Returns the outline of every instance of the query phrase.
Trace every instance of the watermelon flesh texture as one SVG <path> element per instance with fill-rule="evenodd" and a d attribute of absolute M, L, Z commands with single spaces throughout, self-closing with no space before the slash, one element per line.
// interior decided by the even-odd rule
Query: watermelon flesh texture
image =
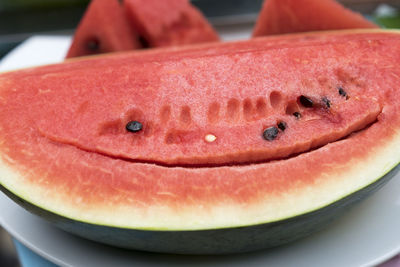
<path fill-rule="evenodd" d="M 56 125 L 50 120 L 42 120 L 37 123 L 39 132 L 45 137 L 55 142 L 67 143 L 85 150 L 139 162 L 153 162 L 165 165 L 175 165 L 208 166 L 259 162 L 287 157 L 337 140 L 365 127 L 376 120 L 381 111 L 379 100 L 368 95 L 364 96 L 365 91 L 354 92 L 338 78 L 336 82 L 321 86 L 313 81 L 303 84 L 286 85 L 285 93 L 275 87 L 279 84 L 256 82 L 250 87 L 241 87 L 240 82 L 252 75 L 254 81 L 262 81 L 265 75 L 279 75 L 275 73 L 257 71 L 258 66 L 263 64 L 267 68 L 283 69 L 285 65 L 296 64 L 294 60 L 283 61 L 275 51 L 266 56 L 253 59 L 254 67 L 248 67 L 248 62 L 234 55 L 223 55 L 210 58 L 187 58 L 184 63 L 175 62 L 171 65 L 167 62 L 161 66 L 153 64 L 129 64 L 129 69 L 123 70 L 130 79 L 129 84 L 115 77 L 114 73 L 102 75 L 98 82 L 101 86 L 100 91 L 95 91 L 90 87 L 79 88 L 71 99 L 67 90 L 58 93 L 48 105 L 49 93 L 37 98 L 38 106 L 47 105 L 48 109 L 57 114 L 60 123 Z M 266 141 L 262 136 L 265 129 L 276 126 L 281 122 L 286 123 L 286 129 L 280 130 L 276 140 Z M 226 77 L 230 85 L 214 78 L 230 67 L 236 69 L 235 77 Z M 143 131 L 132 133 L 126 130 L 125 125 L 132 120 L 143 123 Z M 304 94 L 315 103 L 313 108 L 305 107 L 297 100 Z M 298 69 L 299 73 L 315 73 L 316 69 L 302 63 L 303 67 Z M 191 90 L 190 81 L 195 76 L 199 77 L 195 85 L 203 90 Z M 86 112 L 75 112 L 79 125 L 70 119 L 71 110 L 82 110 Z M 280 78 L 288 81 L 294 72 L 280 72 Z M 125 102 L 118 110 L 112 100 L 116 97 Z M 345 88 L 349 98 L 341 96 L 338 91 L 341 87 Z M 100 97 L 107 88 L 112 88 L 113 94 Z M 84 78 L 95 79 L 97 73 L 86 73 Z M 211 142 L 207 141 L 209 135 L 215 136 L 216 140 Z M 331 75 L 341 75 L 342 69 L 338 67 L 337 72 Z M 330 107 L 324 103 L 323 98 L 331 102 Z M 300 114 L 301 120 L 293 115 L 296 111 Z M 212 93 L 206 93 L 209 87 L 214 88 Z M 185 69 L 189 64 L 195 71 Z M 311 50 L 305 49 L 304 53 L 311 54 Z M 89 104 L 91 98 L 99 99 Z M 240 94 L 250 96 L 241 99 Z M 111 111 L 104 115 L 105 108 Z M 129 86 L 140 90 L 129 90 Z M 192 91 L 188 100 L 188 91 Z M 272 60 L 279 57 L 280 61 Z M 154 105 L 161 108 L 154 109 Z"/>
<path fill-rule="evenodd" d="M 213 248 L 224 243 L 204 234 L 203 230 L 214 229 L 219 233 L 238 232 L 238 242 L 230 252 L 244 250 L 239 239 L 246 239 L 250 244 L 257 232 L 245 226 L 263 227 L 282 226 L 279 232 L 284 233 L 286 223 L 296 222 L 298 217 L 314 211 L 317 217 L 320 211 L 339 204 L 341 199 L 359 200 L 358 192 L 382 182 L 382 178 L 400 162 L 400 111 L 399 96 L 400 72 L 397 66 L 400 59 L 400 33 L 392 31 L 359 31 L 258 38 L 244 42 L 209 44 L 179 49 L 168 49 L 111 55 L 1 74 L 0 137 L 0 182 L 3 189 L 35 206 L 63 217 L 62 225 L 74 233 L 74 220 L 87 223 L 83 228 L 93 225 L 101 225 L 111 230 L 124 228 L 134 231 L 139 239 L 147 233 L 154 239 L 157 233 L 184 236 L 186 230 L 216 244 Z M 251 154 L 258 143 L 259 151 L 280 151 L 274 144 L 291 149 L 279 159 L 272 157 L 238 160 L 237 155 Z M 287 122 L 287 128 L 271 141 L 263 139 L 262 134 L 265 128 L 276 125 L 278 119 Z M 168 134 L 172 131 L 180 132 L 192 130 L 202 133 L 186 142 L 184 137 L 171 144 Z M 136 133 L 125 131 L 125 124 L 132 119 L 143 123 L 143 129 Z M 292 236 L 303 235 L 304 221 L 299 219 Z M 170 244 L 160 242 L 156 251 L 174 252 Z M 310 97 L 315 105 L 306 108 L 300 99 L 301 94 Z M 216 146 L 222 155 L 213 156 L 202 148 L 203 144 L 211 150 Z M 153 141 L 154 154 L 140 154 L 136 146 L 149 151 Z M 204 134 L 213 133 L 217 138 L 212 142 L 205 141 Z M 139 247 L 138 242 L 127 247 L 152 250 L 150 245 Z M 265 247 L 267 243 L 257 239 L 257 248 Z M 204 160 L 202 164 L 193 164 L 194 157 Z M 323 100 L 324 96 L 331 101 L 329 108 Z M 298 118 L 292 114 L 297 110 L 302 116 Z M 259 116 L 258 110 L 265 110 L 265 116 Z M 309 144 L 305 146 L 305 136 L 310 137 Z M 181 253 L 195 253 L 193 248 Z M 221 105 L 216 110 L 215 100 Z M 137 157 L 129 150 L 138 151 Z M 214 132 L 222 127 L 226 131 Z M 97 145 L 90 139 L 98 139 Z"/>
<path fill-rule="evenodd" d="M 147 43 L 149 47 L 159 47 L 183 45 L 190 44 L 219 41 L 218 34 L 208 22 L 201 12 L 191 5 L 188 0 L 169 0 L 165 1 L 151 0 L 124 0 L 124 6 L 132 26 L 136 29 Z"/>
<path fill-rule="evenodd" d="M 352 29 L 361 28 L 378 28 L 378 26 L 364 18 L 363 16 L 346 8 L 334 0 L 265 0 L 253 31 L 253 37 L 276 34 L 328 30 Z"/>
<path fill-rule="evenodd" d="M 93 0 L 86 11 L 77 28 L 73 40 L 66 57 L 68 58 L 95 54 L 138 49 L 142 47 L 141 43 L 139 42 L 137 34 L 131 27 L 128 20 L 125 15 L 124 11 L 118 0 Z"/>

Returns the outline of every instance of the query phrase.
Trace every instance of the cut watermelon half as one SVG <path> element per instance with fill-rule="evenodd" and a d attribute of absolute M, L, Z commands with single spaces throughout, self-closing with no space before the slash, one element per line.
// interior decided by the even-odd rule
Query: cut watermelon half
<path fill-rule="evenodd" d="M 313 31 L 328 30 L 352 29 L 361 28 L 378 28 L 378 26 L 364 18 L 361 14 L 356 13 L 346 8 L 334 0 L 266 0 L 261 11 L 253 32 L 253 37 L 266 35 Z"/>
<path fill-rule="evenodd" d="M 73 41 L 67 54 L 67 58 L 95 54 L 136 49 L 141 48 L 141 45 L 136 34 L 130 26 L 123 9 L 118 0 L 93 0 L 89 6 L 76 31 Z"/>
<path fill-rule="evenodd" d="M 355 203 L 377 190 L 400 170 L 400 69 L 400 32 L 380 30 L 353 30 L 266 37 L 243 41 L 119 53 L 67 61 L 61 64 L 21 70 L 0 75 L 0 189 L 23 206 L 65 230 L 90 239 L 121 247 L 161 252 L 189 254 L 218 254 L 250 251 L 284 244 L 306 236 L 324 227 Z"/>

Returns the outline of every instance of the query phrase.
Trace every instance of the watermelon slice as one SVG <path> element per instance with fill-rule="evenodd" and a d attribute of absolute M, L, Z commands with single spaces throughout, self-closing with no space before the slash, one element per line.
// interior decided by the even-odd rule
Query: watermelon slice
<path fill-rule="evenodd" d="M 123 9 L 118 0 L 93 0 L 90 4 L 85 14 L 77 28 L 74 38 L 66 57 L 68 58 L 94 54 L 105 53 L 117 51 L 131 50 L 141 48 L 141 44 L 138 39 L 137 35 L 130 26 L 129 22 L 126 17 Z"/>
<path fill-rule="evenodd" d="M 253 37 L 267 35 L 300 32 L 327 30 L 351 29 L 360 28 L 378 28 L 378 26 L 367 20 L 361 15 L 346 8 L 334 0 L 266 0 L 264 3 L 253 31 Z"/>
<path fill-rule="evenodd" d="M 280 245 L 303 237 L 324 227 L 355 203 L 378 189 L 400 170 L 400 69 L 400 31 L 360 30 L 279 36 L 232 43 L 217 43 L 140 52 L 129 52 L 76 60 L 59 64 L 0 74 L 0 189 L 20 204 L 68 231 L 87 238 L 126 248 L 172 253 L 211 254 L 242 252 Z"/>
<path fill-rule="evenodd" d="M 124 0 L 125 8 L 133 26 L 148 44 L 151 47 L 157 47 L 172 46 L 199 43 L 218 41 L 219 39 L 218 35 L 199 10 L 192 6 L 188 0 L 166 0 L 162 1 L 156 0 Z"/>

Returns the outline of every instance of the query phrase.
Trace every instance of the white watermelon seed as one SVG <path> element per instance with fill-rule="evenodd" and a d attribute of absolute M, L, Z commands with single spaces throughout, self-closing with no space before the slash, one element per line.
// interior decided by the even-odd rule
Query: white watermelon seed
<path fill-rule="evenodd" d="M 215 135 L 211 134 L 207 134 L 205 137 L 205 141 L 210 143 L 215 141 L 217 138 Z"/>

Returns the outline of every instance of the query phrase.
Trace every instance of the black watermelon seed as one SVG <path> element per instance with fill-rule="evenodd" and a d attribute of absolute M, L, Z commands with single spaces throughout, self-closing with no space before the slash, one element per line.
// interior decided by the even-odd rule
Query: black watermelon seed
<path fill-rule="evenodd" d="M 322 100 L 322 101 L 328 109 L 329 108 L 331 107 L 331 102 L 327 97 L 323 97 Z"/>
<path fill-rule="evenodd" d="M 87 42 L 87 49 L 92 52 L 98 52 L 99 48 L 100 48 L 100 44 L 99 40 L 95 39 L 92 39 Z"/>
<path fill-rule="evenodd" d="M 271 127 L 270 127 L 264 130 L 263 134 L 263 138 L 268 141 L 272 141 L 272 140 L 276 139 L 276 136 L 277 138 L 279 132 L 277 128 L 273 126 Z"/>
<path fill-rule="evenodd" d="M 139 44 L 140 42 L 141 48 L 150 48 L 149 42 L 142 36 L 139 36 L 138 39 Z"/>
<path fill-rule="evenodd" d="M 137 132 L 141 131 L 143 127 L 142 123 L 141 123 L 137 121 L 131 121 L 126 124 L 126 130 L 132 132 Z"/>
<path fill-rule="evenodd" d="M 313 106 L 313 101 L 309 98 L 303 95 L 301 95 L 300 98 L 300 103 L 305 107 L 309 108 Z"/>
<path fill-rule="evenodd" d="M 342 97 L 346 97 L 347 100 L 347 94 L 345 90 L 341 87 L 338 88 L 339 95 L 344 96 Z"/>
<path fill-rule="evenodd" d="M 277 125 L 280 130 L 285 131 L 286 127 L 287 129 L 287 124 L 285 122 L 281 121 L 277 124 Z"/>
<path fill-rule="evenodd" d="M 300 119 L 301 118 L 301 114 L 298 112 L 294 112 L 293 115 L 294 117 L 295 115 L 296 119 Z"/>

